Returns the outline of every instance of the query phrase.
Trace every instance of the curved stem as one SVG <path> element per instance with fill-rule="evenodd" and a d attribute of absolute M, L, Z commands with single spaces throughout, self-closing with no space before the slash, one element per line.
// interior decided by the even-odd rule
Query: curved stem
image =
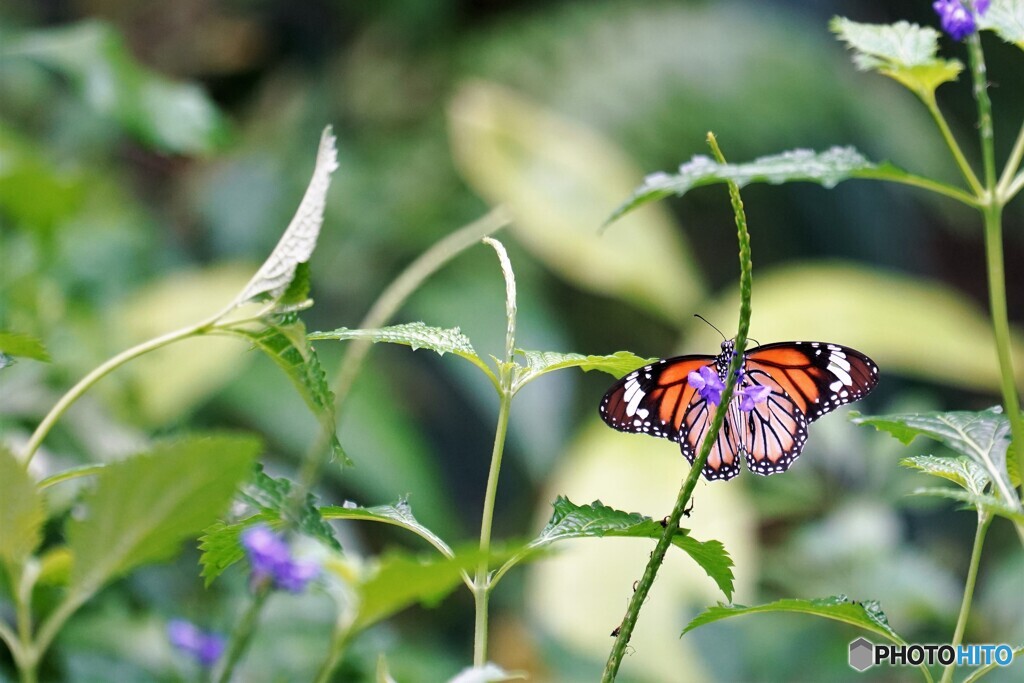
<path fill-rule="evenodd" d="M 739 245 L 741 302 L 738 329 L 735 341 L 737 352 L 730 365 L 720 403 L 700 449 L 680 490 L 673 508 L 643 574 L 631 598 L 624 618 L 617 631 L 617 635 L 602 675 L 602 683 L 610 683 L 614 681 L 640 612 L 679 525 L 680 520 L 721 428 L 730 405 L 738 371 L 742 367 L 751 314 L 752 267 L 749 236 L 744 209 L 738 187 L 729 180 L 729 191 L 736 222 Z M 724 164 L 725 160 L 713 134 L 708 133 L 708 142 L 718 162 Z"/>
<path fill-rule="evenodd" d="M 315 679 L 315 683 L 329 683 L 331 675 L 341 659 L 353 634 L 352 626 L 341 626 L 335 630 L 332 639 L 328 656 L 319 670 Z"/>
<path fill-rule="evenodd" d="M 957 165 L 972 191 L 979 196 L 983 195 L 984 189 L 964 155 L 947 122 L 938 107 L 933 93 L 928 93 L 920 96 L 920 98 L 928 110 L 940 131 L 946 143 L 953 155 Z"/>
<path fill-rule="evenodd" d="M 960 612 L 951 644 L 955 650 L 962 642 L 963 637 L 970 611 L 976 582 L 982 549 L 987 530 L 993 518 L 988 512 L 978 510 L 978 523 L 968 572 L 966 580 L 963 598 Z M 940 683 L 950 683 L 956 666 L 955 662 L 945 667 Z"/>
<path fill-rule="evenodd" d="M 98 381 L 125 363 L 146 353 L 189 337 L 201 334 L 218 321 L 220 314 L 201 322 L 166 334 L 147 341 L 123 351 L 109 359 L 91 371 L 62 396 L 40 423 L 32 434 L 23 451 L 23 461 L 27 468 L 42 443 L 54 425 L 73 403 Z"/>

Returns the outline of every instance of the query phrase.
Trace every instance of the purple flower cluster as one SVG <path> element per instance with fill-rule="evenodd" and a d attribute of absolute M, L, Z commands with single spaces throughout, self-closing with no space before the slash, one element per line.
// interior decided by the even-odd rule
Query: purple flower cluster
<path fill-rule="evenodd" d="M 711 405 L 718 405 L 721 401 L 721 395 L 725 388 L 725 385 L 711 366 L 704 366 L 697 372 L 691 372 L 688 376 L 688 384 L 697 390 L 701 397 Z M 744 371 L 741 367 L 737 373 L 737 384 L 742 387 L 737 393 L 739 400 L 739 407 L 741 411 L 749 412 L 755 408 L 756 404 L 765 402 L 771 391 L 768 387 L 756 385 L 742 386 L 745 375 Z"/>
<path fill-rule="evenodd" d="M 252 580 L 254 585 L 272 583 L 275 587 L 294 593 L 301 593 L 306 586 L 319 572 L 319 566 L 312 562 L 297 561 L 292 556 L 290 548 L 283 537 L 273 532 L 269 527 L 263 524 L 252 526 L 241 533 L 241 542 L 247 553 L 252 570 Z"/>
<path fill-rule="evenodd" d="M 960 41 L 977 31 L 977 17 L 985 13 L 990 5 L 990 0 L 948 0 L 936 0 L 933 4 L 933 8 L 940 18 L 940 22 L 944 31 L 955 40 Z"/>
<path fill-rule="evenodd" d="M 205 632 L 186 620 L 174 619 L 167 624 L 167 633 L 169 641 L 175 648 L 192 657 L 203 667 L 210 668 L 221 656 L 225 648 L 225 638 L 218 634 Z"/>

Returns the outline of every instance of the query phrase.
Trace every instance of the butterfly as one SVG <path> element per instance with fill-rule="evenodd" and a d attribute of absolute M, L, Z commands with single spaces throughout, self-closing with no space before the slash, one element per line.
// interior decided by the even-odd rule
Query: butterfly
<path fill-rule="evenodd" d="M 745 456 L 750 471 L 765 476 L 785 472 L 801 453 L 810 423 L 838 407 L 862 398 L 872 391 L 878 382 L 878 367 L 869 357 L 851 348 L 824 342 L 781 342 L 758 346 L 746 352 L 725 419 L 709 455 L 701 474 L 708 480 L 728 480 L 739 474 L 741 456 Z M 726 339 L 718 356 L 693 355 L 664 359 L 631 372 L 612 386 L 600 403 L 599 412 L 606 424 L 620 431 L 645 434 L 677 441 L 685 458 L 692 464 L 708 434 L 735 351 L 734 341 Z"/>

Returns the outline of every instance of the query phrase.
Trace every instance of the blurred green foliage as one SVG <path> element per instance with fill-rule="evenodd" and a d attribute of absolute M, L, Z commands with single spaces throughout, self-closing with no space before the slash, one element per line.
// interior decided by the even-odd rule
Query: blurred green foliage
<path fill-rule="evenodd" d="M 895 84 L 857 72 L 826 26 L 836 12 L 860 21 L 933 20 L 927 1 L 896 9 L 889 3 L 624 2 L 497 3 L 403 0 L 375 3 L 314 2 L 36 3 L 17 0 L 0 9 L 0 328 L 41 340 L 54 362 L 44 365 L 24 357 L 0 372 L 0 433 L 6 443 L 21 444 L 59 395 L 86 371 L 131 343 L 173 327 L 235 292 L 276 243 L 305 187 L 317 135 L 330 122 L 338 135 L 339 163 L 311 276 L 315 307 L 302 315 L 310 329 L 354 327 L 386 284 L 426 247 L 497 202 L 506 203 L 517 219 L 506 241 L 519 282 L 519 343 L 527 348 L 600 355 L 626 349 L 644 357 L 717 349 L 714 333 L 690 321 L 699 311 L 727 330 L 735 313 L 735 250 L 726 195 L 714 189 L 645 209 L 598 237 L 599 226 L 648 171 L 670 168 L 704 150 L 704 133 L 714 129 L 730 159 L 742 160 L 788 148 L 853 144 L 870 158 L 956 180 L 924 111 Z M 985 318 L 981 234 L 970 212 L 921 192 L 852 181 L 831 191 L 809 186 L 745 189 L 755 257 L 753 336 L 763 342 L 809 336 L 853 345 L 879 361 L 884 381 L 863 412 L 983 408 L 996 402 L 994 365 Z M 901 635 L 926 643 L 948 636 L 970 547 L 971 519 L 938 501 L 904 497 L 921 477 L 897 466 L 900 457 L 919 453 L 833 417 L 816 424 L 801 462 L 785 476 L 698 487 L 692 527 L 697 538 L 722 540 L 736 562 L 737 602 L 756 604 L 783 596 L 877 598 Z M 339 435 L 356 468 L 329 471 L 319 493 L 327 502 L 378 505 L 409 495 L 421 521 L 451 540 L 475 535 L 496 404 L 483 378 L 464 364 L 400 348 L 374 348 L 343 415 Z M 239 343 L 200 340 L 153 355 L 110 376 L 63 420 L 47 442 L 41 468 L 117 459 L 164 433 L 225 426 L 260 431 L 268 441 L 268 472 L 287 472 L 315 438 L 316 423 L 277 369 Z M 605 377 L 565 372 L 544 377 L 523 391 L 513 411 L 509 461 L 498 499 L 497 535 L 527 537 L 541 530 L 557 493 L 661 518 L 678 484 L 681 459 L 671 446 L 594 430 Z M 493 598 L 493 660 L 543 681 L 594 680 L 626 597 L 649 550 L 642 540 L 589 541 L 504 582 Z M 687 620 L 716 598 L 707 576 L 663 580 L 623 671 L 623 681 L 856 679 L 845 658 L 853 629 L 770 615 L 731 620 L 674 638 Z M 117 583 L 72 621 L 43 670 L 47 680 L 177 680 L 184 676 L 162 639 L 162 619 L 182 615 L 227 630 L 245 589 L 237 575 L 204 591 L 192 550 L 172 564 L 143 570 Z M 381 651 L 396 681 L 434 681 L 453 675 L 468 662 L 471 605 L 464 595 L 376 626 L 356 641 L 336 680 L 371 680 Z M 414 295 L 397 319 L 463 329 L 481 355 L 500 354 L 504 340 L 503 285 L 490 253 L 479 247 L 461 256 Z M 276 602 L 241 673 L 245 680 L 303 679 L 325 650 L 332 610 L 308 597 Z M 1022 642 L 1020 613 L 1005 596 L 1023 595 L 1021 561 L 1007 528 L 992 529 L 970 635 L 975 642 Z M 1024 316 L 1020 201 L 1005 216 L 1011 316 Z M 376 526 L 339 525 L 345 552 L 362 556 L 407 541 Z M 1001 155 L 1024 108 L 1021 89 L 1003 86 L 993 92 Z M 938 91 L 965 141 L 973 136 L 964 82 Z M 1009 86 L 1020 73 L 1004 46 L 986 39 L 991 79 Z M 336 371 L 340 345 L 319 344 L 327 375 Z M 589 590 L 580 597 L 555 579 L 551 570 Z"/>

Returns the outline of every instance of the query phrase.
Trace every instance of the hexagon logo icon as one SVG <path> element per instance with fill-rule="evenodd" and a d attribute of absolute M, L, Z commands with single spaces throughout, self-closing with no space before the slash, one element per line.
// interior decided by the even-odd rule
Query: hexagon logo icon
<path fill-rule="evenodd" d="M 872 643 L 862 636 L 849 644 L 849 665 L 857 671 L 862 672 L 874 665 L 874 660 L 873 653 L 874 647 Z"/>

